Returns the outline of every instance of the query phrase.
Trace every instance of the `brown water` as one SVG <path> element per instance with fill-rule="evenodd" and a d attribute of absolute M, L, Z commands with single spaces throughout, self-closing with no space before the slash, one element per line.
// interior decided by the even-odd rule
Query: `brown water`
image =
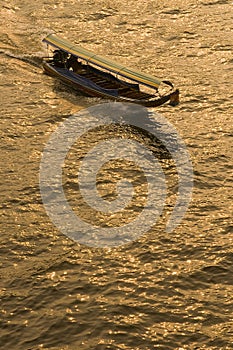
<path fill-rule="evenodd" d="M 162 349 L 233 349 L 233 327 L 232 168 L 232 124 L 233 18 L 232 1 L 222 0 L 178 0 L 174 5 L 169 1 L 95 1 L 33 1 L 6 0 L 1 7 L 1 176 L 1 315 L 0 348 L 16 350 L 62 349 L 66 350 L 113 349 L 141 350 Z M 173 81 L 181 89 L 181 102 L 178 107 L 162 106 L 156 110 L 174 125 L 186 144 L 194 166 L 195 185 L 191 205 L 180 226 L 170 234 L 166 233 L 162 223 L 133 243 L 112 249 L 89 248 L 72 241 L 56 229 L 48 217 L 42 204 L 39 187 L 39 169 L 42 152 L 51 132 L 68 116 L 101 101 L 77 95 L 41 72 L 41 59 L 47 52 L 41 41 L 51 29 L 87 48 L 147 72 Z M 67 164 L 67 190 L 72 198 L 72 181 L 74 169 L 71 156 Z"/>

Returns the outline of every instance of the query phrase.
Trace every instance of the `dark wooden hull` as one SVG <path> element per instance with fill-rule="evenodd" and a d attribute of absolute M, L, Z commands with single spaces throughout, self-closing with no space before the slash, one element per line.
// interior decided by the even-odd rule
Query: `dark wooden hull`
<path fill-rule="evenodd" d="M 131 84 L 118 79 L 111 74 L 100 71 L 87 65 L 82 65 L 80 71 L 75 73 L 72 71 L 65 68 L 55 66 L 49 61 L 45 61 L 43 64 L 44 71 L 48 74 L 71 86 L 82 93 L 88 96 L 95 97 L 105 98 L 117 101 L 134 103 L 142 105 L 146 107 L 154 107 L 159 106 L 167 102 L 174 106 L 179 103 L 179 90 L 173 90 L 169 93 L 162 96 L 159 95 L 155 89 L 155 94 L 150 94 L 140 91 L 138 84 Z"/>

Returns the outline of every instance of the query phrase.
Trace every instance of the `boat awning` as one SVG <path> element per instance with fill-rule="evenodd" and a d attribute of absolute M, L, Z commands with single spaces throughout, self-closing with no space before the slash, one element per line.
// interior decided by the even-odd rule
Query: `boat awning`
<path fill-rule="evenodd" d="M 54 34 L 49 34 L 43 41 L 50 45 L 65 51 L 75 56 L 85 60 L 90 63 L 94 64 L 98 66 L 137 82 L 153 88 L 158 88 L 161 82 L 159 79 L 151 75 L 143 73 L 139 71 L 132 69 L 128 68 L 109 59 L 102 56 L 96 54 L 77 45 L 72 44 L 70 41 L 61 38 Z"/>

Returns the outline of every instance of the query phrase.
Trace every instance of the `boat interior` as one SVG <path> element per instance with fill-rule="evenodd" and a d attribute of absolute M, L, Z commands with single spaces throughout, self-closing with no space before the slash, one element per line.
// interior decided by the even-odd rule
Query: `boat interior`
<path fill-rule="evenodd" d="M 130 99 L 147 100 L 155 97 L 156 95 L 140 91 L 139 84 L 130 83 L 116 77 L 112 74 L 107 72 L 102 71 L 94 67 L 87 63 L 82 62 L 76 58 L 76 61 L 72 61 L 75 63 L 70 67 L 65 63 L 69 60 L 63 62 L 63 69 L 68 69 L 70 73 L 74 77 L 76 75 L 80 76 L 104 89 L 111 90 L 117 90 L 119 95 Z M 50 62 L 56 69 L 56 63 L 51 58 Z M 59 61 L 58 68 L 61 68 L 61 64 Z"/>

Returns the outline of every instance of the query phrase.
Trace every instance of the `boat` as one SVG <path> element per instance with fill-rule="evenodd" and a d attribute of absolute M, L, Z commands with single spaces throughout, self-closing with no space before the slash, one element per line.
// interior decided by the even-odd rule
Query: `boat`
<path fill-rule="evenodd" d="M 179 104 L 179 90 L 174 88 L 173 84 L 167 80 L 161 80 L 151 75 L 129 68 L 110 59 L 96 54 L 86 49 L 72 43 L 68 40 L 61 38 L 55 34 L 50 34 L 42 40 L 49 46 L 53 48 L 53 57 L 44 58 L 43 62 L 43 66 L 45 73 L 60 80 L 66 84 L 71 86 L 80 92 L 88 96 L 105 98 L 122 102 L 129 102 L 139 104 L 148 107 L 156 107 L 168 102 L 173 106 Z M 160 90 L 161 85 L 167 88 L 162 93 Z"/>

